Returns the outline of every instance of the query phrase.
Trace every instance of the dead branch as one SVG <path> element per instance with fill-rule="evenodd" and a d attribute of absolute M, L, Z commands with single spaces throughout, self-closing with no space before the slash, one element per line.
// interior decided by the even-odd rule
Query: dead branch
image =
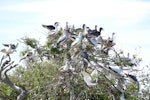
<path fill-rule="evenodd" d="M 9 55 L 8 54 L 9 59 L 4 61 L 3 63 L 4 57 L 4 55 L 2 58 L 0 64 L 0 82 L 2 82 L 6 84 L 16 91 L 20 93 L 17 97 L 17 100 L 23 100 L 27 95 L 26 90 L 22 89 L 22 88 L 15 85 L 9 78 L 7 74 L 8 72 L 9 71 L 13 68 L 17 66 L 18 64 L 13 65 L 14 63 L 14 61 L 11 62 L 11 59 Z M 0 94 L 0 98 L 4 99 L 3 98 L 5 97 L 2 96 L 1 98 L 1 96 Z"/>

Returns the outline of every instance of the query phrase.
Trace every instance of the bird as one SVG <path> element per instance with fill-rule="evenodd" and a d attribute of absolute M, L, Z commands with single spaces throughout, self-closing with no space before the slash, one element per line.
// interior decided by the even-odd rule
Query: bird
<path fill-rule="evenodd" d="M 112 75 L 113 74 L 115 77 L 122 78 L 125 76 L 122 70 L 121 69 L 117 69 L 116 67 L 116 69 L 111 67 L 108 67 L 108 68 Z"/>
<path fill-rule="evenodd" d="M 33 50 L 28 52 L 21 58 L 19 62 L 20 62 L 24 59 L 28 58 L 30 60 L 28 61 L 33 61 L 33 57 L 35 56 L 36 52 L 36 50 L 34 48 Z"/>
<path fill-rule="evenodd" d="M 75 40 L 72 42 L 71 47 L 75 46 L 76 45 L 81 43 L 82 41 L 82 37 L 83 33 L 81 32 L 80 32 L 79 33 Z"/>
<path fill-rule="evenodd" d="M 130 53 L 127 53 L 127 57 L 124 57 L 124 60 L 127 62 L 131 62 L 132 61 L 130 57 Z"/>
<path fill-rule="evenodd" d="M 136 76 L 130 74 L 126 74 L 128 78 L 129 77 L 132 81 L 137 82 L 138 82 L 138 81 L 136 77 Z"/>
<path fill-rule="evenodd" d="M 77 38 L 78 34 L 77 36 L 76 32 L 71 32 L 71 40 L 73 40 L 73 41 Z"/>
<path fill-rule="evenodd" d="M 57 41 L 57 46 L 61 43 L 65 42 L 68 38 L 68 36 L 69 32 L 65 29 L 64 28 L 63 33 L 59 38 Z"/>
<path fill-rule="evenodd" d="M 102 48 L 103 44 L 103 40 L 101 36 L 96 37 L 86 36 L 86 38 L 93 46 Z"/>
<path fill-rule="evenodd" d="M 96 81 L 97 84 L 98 81 L 98 77 L 99 73 L 97 69 L 94 69 L 91 74 L 92 79 Z"/>
<path fill-rule="evenodd" d="M 55 22 L 54 25 L 41 25 L 45 28 L 46 28 L 51 31 L 55 33 L 59 32 L 58 31 L 58 29 L 57 29 L 59 25 L 59 22 Z"/>
<path fill-rule="evenodd" d="M 82 50 L 80 51 L 81 57 L 85 58 L 88 62 L 90 62 L 89 57 L 87 52 L 88 51 Z"/>
<path fill-rule="evenodd" d="M 112 48 L 110 47 L 114 47 L 113 46 L 117 44 L 115 43 L 114 42 L 114 37 L 115 33 L 113 31 L 112 36 L 113 37 L 108 37 L 108 39 L 104 40 L 103 39 L 103 44 L 106 46 L 102 49 L 105 50 L 103 49 L 108 49 L 108 50 Z"/>
<path fill-rule="evenodd" d="M 91 35 L 97 37 L 101 35 L 101 31 L 104 29 L 101 27 L 100 26 L 99 31 L 97 31 L 97 25 L 95 25 L 95 29 L 94 30 L 90 30 L 89 28 L 88 32 L 90 36 Z"/>
<path fill-rule="evenodd" d="M 120 96 L 120 100 L 126 100 L 123 92 L 122 92 Z"/>
<path fill-rule="evenodd" d="M 76 70 L 73 68 L 72 67 L 70 64 L 70 61 L 68 59 L 65 63 L 65 65 L 61 66 L 59 69 L 59 71 L 64 72 L 68 71 L 70 69 L 72 71 Z"/>
<path fill-rule="evenodd" d="M 3 46 L 8 47 L 3 49 L 2 48 L 1 52 L 6 54 L 7 57 L 8 55 L 14 53 L 12 52 L 16 52 L 16 48 L 18 47 L 19 43 L 15 44 L 17 45 L 13 44 L 3 44 Z"/>
<path fill-rule="evenodd" d="M 89 29 L 84 23 L 82 27 L 83 28 L 82 35 L 84 36 L 88 35 L 88 31 Z"/>
<path fill-rule="evenodd" d="M 66 26 L 65 29 L 68 30 L 69 28 L 68 22 L 66 22 Z"/>
<path fill-rule="evenodd" d="M 83 78 L 86 83 L 89 87 L 92 87 L 98 84 L 99 83 L 93 83 L 92 80 L 91 75 L 88 73 L 84 71 L 81 71 L 81 72 L 83 76 Z"/>
<path fill-rule="evenodd" d="M 130 80 L 136 84 L 137 86 L 138 91 L 139 91 L 140 85 L 138 80 L 136 76 L 130 74 L 126 74 L 126 76 L 130 78 Z"/>
<path fill-rule="evenodd" d="M 107 43 L 108 44 L 106 45 L 111 47 L 115 45 L 114 41 L 114 37 L 115 33 L 113 31 L 111 39 L 109 36 Z"/>
<path fill-rule="evenodd" d="M 116 70 L 110 67 L 108 67 L 111 71 L 117 74 L 121 73 L 120 72 L 120 70 Z"/>
<path fill-rule="evenodd" d="M 2 44 L 6 47 L 8 47 L 15 50 L 17 47 L 19 43 L 15 44 L 17 45 L 11 44 Z"/>

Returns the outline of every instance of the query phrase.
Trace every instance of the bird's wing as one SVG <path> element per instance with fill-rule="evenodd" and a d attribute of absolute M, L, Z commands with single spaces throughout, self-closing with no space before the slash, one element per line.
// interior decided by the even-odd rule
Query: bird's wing
<path fill-rule="evenodd" d="M 134 81 L 138 81 L 136 77 L 136 76 L 128 74 L 129 77 Z"/>
<path fill-rule="evenodd" d="M 88 72 L 82 71 L 83 77 L 84 75 L 84 80 L 85 82 L 89 82 L 93 80 L 92 79 L 90 75 L 91 74 L 86 73 Z"/>
<path fill-rule="evenodd" d="M 78 39 L 77 41 L 78 36 L 73 42 L 72 41 L 71 47 L 78 43 Z"/>
<path fill-rule="evenodd" d="M 89 82 L 86 84 L 89 86 L 94 86 L 98 84 L 99 83 L 95 83 Z"/>
<path fill-rule="evenodd" d="M 3 46 L 8 47 L 9 47 L 9 44 L 3 44 Z"/>
<path fill-rule="evenodd" d="M 98 71 L 96 69 L 92 71 L 91 76 L 92 77 L 97 77 L 98 75 Z"/>
<path fill-rule="evenodd" d="M 3 50 L 2 48 L 0 52 L 5 53 L 8 51 L 4 48 Z"/>
<path fill-rule="evenodd" d="M 52 25 L 42 25 L 43 27 L 51 30 L 54 30 L 56 28 Z"/>
<path fill-rule="evenodd" d="M 67 38 L 68 37 L 64 35 L 62 36 L 58 39 L 57 44 L 58 44 L 66 40 Z"/>

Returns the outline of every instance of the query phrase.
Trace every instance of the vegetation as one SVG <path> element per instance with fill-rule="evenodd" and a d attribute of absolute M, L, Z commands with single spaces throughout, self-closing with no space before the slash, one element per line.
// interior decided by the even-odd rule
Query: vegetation
<path fill-rule="evenodd" d="M 17 100 L 88 100 L 125 100 L 122 98 L 126 98 L 128 100 L 138 100 L 142 99 L 145 100 L 142 95 L 146 95 L 150 92 L 146 90 L 140 93 L 139 88 L 140 80 L 134 80 L 130 76 L 130 72 L 134 71 L 133 68 L 139 66 L 141 59 L 136 56 L 138 55 L 133 55 L 130 57 L 126 57 L 123 50 L 116 50 L 115 47 L 116 44 L 112 37 L 108 37 L 108 39 L 104 39 L 100 36 L 101 39 L 97 45 L 91 44 L 90 38 L 99 38 L 88 34 L 84 35 L 82 33 L 82 38 L 81 42 L 76 44 L 72 46 L 72 44 L 76 39 L 79 33 L 84 31 L 84 29 L 75 29 L 66 25 L 66 28 L 54 34 L 50 33 L 48 34 L 46 43 L 42 46 L 39 41 L 35 39 L 27 37 L 21 38 L 20 42 L 25 44 L 27 48 L 21 52 L 21 58 L 20 62 L 24 62 L 25 67 L 19 64 L 14 64 L 14 62 L 11 58 L 10 52 L 5 53 L 7 57 L 2 57 L 0 73 L 0 98 L 4 100 L 15 100 L 17 97 Z M 69 32 L 65 41 L 58 43 L 58 39 L 62 36 L 65 31 Z M 11 83 L 15 86 L 20 87 L 21 91 L 14 88 L 9 83 L 4 81 L 5 79 L 9 79 Z M 84 72 L 90 75 L 91 80 L 86 81 Z M 13 67 L 16 67 L 12 74 L 7 74 Z M 76 38 L 73 38 L 72 33 L 75 33 Z M 143 77 L 142 82 L 148 78 Z M 131 70 L 126 72 L 125 73 L 125 69 Z M 70 63 L 67 67 L 66 62 Z M 88 28 L 86 32 L 90 32 Z M 19 98 L 22 94 L 23 98 Z M 66 66 L 66 68 L 61 66 Z"/>

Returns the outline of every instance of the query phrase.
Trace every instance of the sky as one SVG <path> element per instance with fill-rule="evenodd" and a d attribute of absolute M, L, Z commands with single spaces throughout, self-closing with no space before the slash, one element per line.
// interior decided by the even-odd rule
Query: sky
<path fill-rule="evenodd" d="M 22 37 L 27 36 L 36 38 L 44 42 L 44 38 L 46 37 L 45 32 L 49 32 L 40 25 L 45 24 L 52 24 L 57 21 L 60 22 L 60 26 L 64 26 L 67 21 L 70 25 L 74 24 L 76 28 L 77 27 L 81 27 L 84 23 L 92 29 L 96 24 L 99 27 L 103 27 L 104 31 L 102 32 L 102 36 L 106 37 L 110 36 L 112 32 L 116 32 L 115 33 L 116 48 L 122 49 L 126 52 L 137 53 L 143 60 L 140 66 L 150 65 L 150 61 L 149 57 L 150 53 L 150 40 L 149 42 L 150 32 L 150 1 L 148 0 L 1 0 L 0 6 L 0 49 L 4 48 L 1 44 L 6 43 L 18 43 L 17 39 L 19 39 Z M 16 53 L 14 57 L 17 60 L 19 56 L 19 53 Z"/>

